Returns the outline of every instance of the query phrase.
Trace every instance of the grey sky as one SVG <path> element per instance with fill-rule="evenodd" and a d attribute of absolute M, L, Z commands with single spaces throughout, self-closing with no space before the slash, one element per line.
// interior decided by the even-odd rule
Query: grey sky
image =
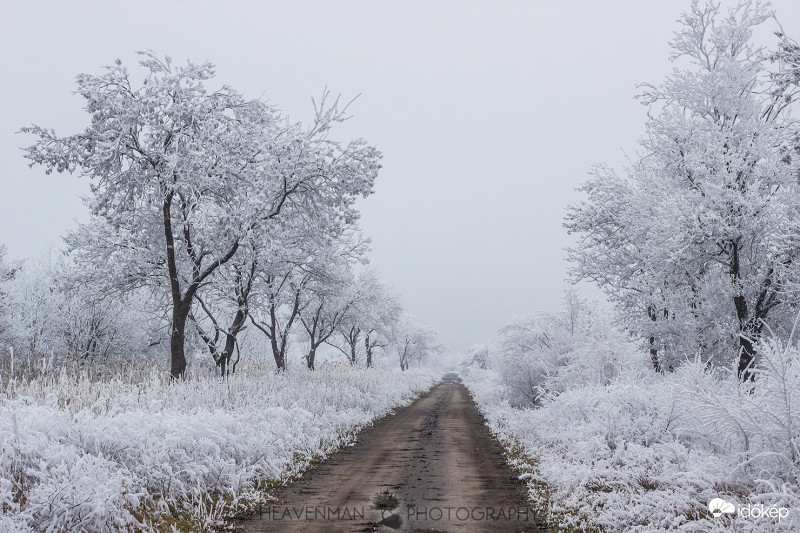
<path fill-rule="evenodd" d="M 66 175 L 45 176 L 41 169 L 28 169 L 19 149 L 30 140 L 13 132 L 33 122 L 67 135 L 83 128 L 87 119 L 80 98 L 72 94 L 76 73 L 93 72 L 119 58 L 133 68 L 137 49 L 150 48 L 181 62 L 209 60 L 217 65 L 218 80 L 252 97 L 262 96 L 297 119 L 309 119 L 311 96 L 319 96 L 325 86 L 347 98 L 362 93 L 352 108 L 354 118 L 340 130 L 341 136 L 361 136 L 384 151 L 383 169 L 373 196 L 362 203 L 362 227 L 373 239 L 373 265 L 403 297 L 409 311 L 438 330 L 452 353 L 489 337 L 514 314 L 556 308 L 567 275 L 563 249 L 570 241 L 561 225 L 565 206 L 581 197 L 575 190 L 595 162 L 623 165 L 643 131 L 646 109 L 633 100 L 637 82 L 659 82 L 670 70 L 667 44 L 688 1 L 666 2 L 624 1 L 610 2 L 225 2 L 78 2 L 4 2 L 0 8 L 1 111 L 0 174 L 0 239 L 15 257 L 34 257 L 59 244 L 62 233 L 87 216 L 78 195 L 88 193 L 88 183 Z M 800 36 L 800 1 L 782 0 L 772 2 L 786 32 Z M 762 37 L 767 43 L 774 25 L 771 20 Z"/>

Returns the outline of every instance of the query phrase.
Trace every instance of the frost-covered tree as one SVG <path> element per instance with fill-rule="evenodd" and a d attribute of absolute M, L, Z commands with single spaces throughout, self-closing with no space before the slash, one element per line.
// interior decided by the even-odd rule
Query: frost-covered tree
<path fill-rule="evenodd" d="M 369 367 L 373 366 L 376 356 L 376 350 L 385 350 L 391 343 L 395 324 L 399 321 L 403 311 L 403 307 L 398 296 L 387 287 L 378 281 L 370 285 L 372 289 L 368 295 L 368 301 L 371 312 L 365 317 L 363 330 L 364 340 L 365 364 Z"/>
<path fill-rule="evenodd" d="M 459 367 L 465 369 L 476 368 L 481 370 L 485 370 L 489 368 L 491 363 L 491 354 L 495 351 L 495 347 L 487 343 L 473 345 L 468 348 L 463 359 L 459 364 Z"/>
<path fill-rule="evenodd" d="M 48 256 L 38 260 L 29 260 L 16 267 L 13 277 L 2 285 L 6 306 L 2 318 L 7 327 L 4 340 L 19 354 L 37 357 L 45 355 L 59 362 L 67 359 L 99 365 L 115 362 L 132 362 L 146 357 L 151 346 L 158 344 L 161 334 L 159 317 L 147 310 L 148 297 L 140 292 L 132 292 L 121 298 L 93 291 L 78 281 L 78 270 L 63 256 Z"/>
<path fill-rule="evenodd" d="M 625 335 L 612 325 L 604 310 L 580 297 L 573 291 L 565 291 L 562 309 L 555 313 L 519 316 L 515 317 L 501 328 L 491 347 L 492 354 L 488 356 L 511 403 L 519 408 L 539 405 L 544 398 L 553 397 L 572 388 L 589 385 L 606 385 L 619 375 L 626 366 L 641 360 Z"/>
<path fill-rule="evenodd" d="M 325 342 L 343 353 L 352 366 L 362 361 L 367 366 L 373 366 L 376 350 L 385 348 L 391 341 L 392 329 L 399 319 L 402 309 L 399 299 L 382 283 L 374 271 L 365 270 L 356 277 L 350 290 L 348 311 L 340 318 L 335 334 Z"/>
<path fill-rule="evenodd" d="M 256 249 L 250 242 L 240 247 L 235 260 L 230 261 L 221 268 L 214 283 L 195 293 L 195 305 L 189 316 L 200 338 L 203 342 L 223 377 L 234 372 L 238 359 L 231 364 L 233 353 L 238 348 L 237 337 L 246 327 L 246 322 L 250 312 L 250 303 L 254 285 L 257 281 L 259 262 Z"/>
<path fill-rule="evenodd" d="M 445 350 L 439 342 L 435 331 L 425 326 L 420 325 L 408 316 L 403 316 L 393 329 L 393 343 L 397 353 L 401 370 L 404 371 L 409 369 L 412 363 L 420 364 Z"/>
<path fill-rule="evenodd" d="M 267 337 L 278 370 L 284 370 L 287 365 L 291 339 L 301 324 L 301 317 L 307 306 L 313 305 L 313 299 L 309 297 L 309 293 L 317 288 L 330 265 L 326 262 L 328 250 L 324 245 L 316 246 L 310 243 L 318 243 L 318 235 L 308 235 L 304 237 L 297 236 L 293 247 L 286 248 L 279 245 L 269 261 L 263 265 L 256 281 L 256 288 L 249 315 L 251 323 Z"/>
<path fill-rule="evenodd" d="M 782 113 L 783 109 L 795 102 L 800 92 L 800 45 L 781 31 L 776 33 L 780 41 L 777 50 L 770 55 L 770 60 L 777 64 L 777 68 L 771 73 L 773 105 L 769 110 L 770 114 Z M 787 152 L 790 157 L 797 157 L 800 153 L 800 148 L 796 143 L 794 152 Z"/>
<path fill-rule="evenodd" d="M 340 325 L 351 317 L 355 307 L 359 305 L 360 293 L 357 286 L 353 267 L 364 260 L 366 242 L 358 235 L 346 235 L 332 246 L 328 246 L 327 253 L 315 258 L 314 263 L 310 266 L 312 277 L 306 288 L 304 296 L 305 303 L 299 316 L 303 329 L 303 338 L 308 342 L 308 351 L 305 357 L 307 368 L 314 370 L 317 351 L 320 346 L 329 342 L 340 329 Z"/>
<path fill-rule="evenodd" d="M 254 285 L 249 317 L 251 323 L 267 337 L 278 369 L 285 369 L 291 337 L 297 336 L 309 342 L 309 351 L 305 356 L 307 366 L 313 370 L 317 348 L 330 337 L 349 306 L 348 289 L 352 276 L 350 262 L 360 259 L 365 252 L 364 244 L 359 237 L 353 238 L 353 226 L 348 224 L 333 231 L 331 227 L 305 226 L 283 235 L 283 240 L 273 242 L 273 249 L 267 252 L 263 249 L 259 252 L 263 257 Z"/>
<path fill-rule="evenodd" d="M 693 2 L 691 10 L 680 19 L 681 27 L 672 43 L 673 59 L 681 64 L 660 86 L 646 85 L 640 97 L 651 109 L 641 155 L 622 177 L 609 168 L 597 168 L 583 188 L 589 199 L 571 208 L 565 223 L 570 232 L 579 235 L 579 242 L 570 252 L 574 278 L 594 280 L 618 306 L 627 327 L 650 343 L 653 366 L 658 370 L 674 366 L 680 358 L 701 352 L 705 358 L 722 362 L 737 352 L 740 378 L 749 379 L 757 342 L 766 319 L 780 320 L 781 310 L 797 304 L 797 293 L 791 282 L 798 277 L 798 239 L 800 232 L 800 201 L 795 162 L 786 154 L 796 141 L 797 129 L 784 107 L 776 107 L 765 76 L 766 53 L 751 42 L 753 29 L 771 16 L 761 5 L 742 3 L 724 15 L 717 4 Z"/>
<path fill-rule="evenodd" d="M 258 303 L 249 315 L 252 324 L 266 336 L 270 343 L 270 347 L 278 370 L 286 370 L 289 341 L 304 305 L 303 295 L 306 286 L 311 280 L 310 275 L 297 266 L 292 266 L 287 269 L 269 271 L 262 276 L 263 288 L 260 293 Z"/>
<path fill-rule="evenodd" d="M 22 264 L 11 281 L 4 286 L 7 296 L 8 306 L 4 317 L 9 326 L 7 334 L 10 343 L 17 353 L 36 354 L 47 354 L 51 352 L 61 358 L 67 355 L 68 348 L 66 340 L 62 334 L 64 330 L 64 320 L 70 321 L 62 312 L 69 305 L 59 278 L 65 273 L 64 262 L 50 256 L 37 260 L 29 260 Z"/>
<path fill-rule="evenodd" d="M 309 301 L 300 315 L 301 323 L 305 332 L 305 337 L 308 343 L 308 351 L 305 356 L 306 365 L 309 369 L 314 370 L 317 350 L 336 333 L 341 322 L 345 318 L 353 303 L 349 289 L 350 287 L 345 279 L 338 279 L 328 283 L 314 283 L 308 292 Z"/>
<path fill-rule="evenodd" d="M 11 308 L 11 304 L 7 292 L 7 285 L 14 277 L 19 266 L 10 262 L 7 257 L 7 249 L 5 245 L 0 245 L 0 351 L 11 341 L 10 334 L 11 325 L 9 322 L 9 318 Z"/>
<path fill-rule="evenodd" d="M 248 100 L 227 85 L 212 91 L 206 85 L 215 73 L 210 63 L 179 66 L 145 51 L 141 64 L 147 72 L 142 85 L 135 85 L 119 60 L 102 75 L 79 75 L 76 83 L 91 116 L 91 125 L 81 134 L 63 137 L 35 125 L 22 130 L 38 136 L 38 141 L 26 150 L 32 164 L 43 164 L 48 172 L 78 171 L 92 180 L 91 213 L 99 222 L 74 234 L 71 242 L 83 263 L 104 265 L 110 284 L 149 284 L 168 289 L 171 300 L 171 374 L 176 378 L 185 372 L 185 328 L 199 290 L 215 280 L 219 269 L 235 257 L 245 243 L 267 238 L 271 223 L 292 206 L 323 211 L 328 217 L 349 219 L 356 215 L 352 205 L 356 196 L 370 194 L 378 168 L 379 153 L 360 139 L 343 145 L 328 138 L 331 127 L 346 118 L 336 103 L 327 107 L 323 98 L 311 127 L 290 123 L 262 100 Z"/>

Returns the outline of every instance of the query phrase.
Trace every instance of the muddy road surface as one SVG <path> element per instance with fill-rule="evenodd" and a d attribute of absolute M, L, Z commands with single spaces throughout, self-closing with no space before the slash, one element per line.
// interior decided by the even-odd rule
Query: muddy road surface
<path fill-rule="evenodd" d="M 546 530 L 538 521 L 526 498 L 527 489 L 504 459 L 502 447 L 494 440 L 466 389 L 454 375 L 447 375 L 444 380 L 411 404 L 380 420 L 360 433 L 357 443 L 345 448 L 311 469 L 298 481 L 285 487 L 275 495 L 279 500 L 270 506 L 263 506 L 260 513 L 235 522 L 237 530 L 247 532 L 463 532 L 529 532 Z"/>

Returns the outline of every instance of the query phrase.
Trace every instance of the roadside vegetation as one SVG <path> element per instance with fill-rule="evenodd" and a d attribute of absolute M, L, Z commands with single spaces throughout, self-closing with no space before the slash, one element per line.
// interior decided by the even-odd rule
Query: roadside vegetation
<path fill-rule="evenodd" d="M 586 200 L 568 208 L 565 225 L 578 241 L 569 251 L 572 281 L 592 281 L 604 291 L 610 303 L 608 310 L 568 293 L 561 312 L 512 319 L 491 342 L 471 348 L 461 371 L 492 428 L 508 446 L 510 459 L 520 465 L 549 522 L 566 531 L 720 531 L 757 532 L 797 531 L 800 527 L 800 314 L 800 186 L 800 128 L 793 114 L 800 89 L 800 46 L 785 35 L 766 5 L 744 1 L 727 10 L 716 3 L 695 1 L 681 18 L 671 46 L 674 72 L 658 85 L 641 85 L 639 97 L 649 110 L 641 151 L 623 171 L 598 166 L 582 188 Z M 753 36 L 770 24 L 778 28 L 775 47 L 760 47 Z M 713 516 L 710 504 L 717 497 L 729 502 L 731 512 Z"/>
<path fill-rule="evenodd" d="M 508 456 L 528 482 L 531 497 L 549 523 L 560 531 L 745 531 L 754 532 L 795 531 L 800 519 L 795 512 L 800 505 L 800 354 L 794 341 L 762 340 L 752 382 L 741 383 L 734 363 L 727 367 L 710 366 L 700 359 L 688 360 L 673 372 L 653 373 L 647 353 L 607 323 L 602 312 L 570 298 L 572 308 L 559 314 L 516 319 L 489 344 L 473 347 L 460 372 L 493 431 L 506 446 Z M 719 496 L 742 505 L 791 508 L 789 517 L 780 521 L 725 515 L 715 519 L 709 512 L 708 502 Z"/>
<path fill-rule="evenodd" d="M 434 383 L 436 374 L 417 370 L 404 372 L 375 368 L 356 368 L 343 364 L 323 364 L 314 372 L 301 367 L 278 373 L 266 365 L 245 362 L 224 382 L 207 370 L 190 371 L 185 380 L 172 383 L 168 374 L 150 369 L 89 378 L 86 373 L 63 367 L 37 371 L 3 382 L 0 400 L 0 497 L 0 531 L 85 531 L 89 532 L 144 531 L 207 531 L 233 514 L 255 509 L 269 498 L 270 492 L 301 473 L 309 464 L 354 439 L 359 429 L 411 400 Z"/>

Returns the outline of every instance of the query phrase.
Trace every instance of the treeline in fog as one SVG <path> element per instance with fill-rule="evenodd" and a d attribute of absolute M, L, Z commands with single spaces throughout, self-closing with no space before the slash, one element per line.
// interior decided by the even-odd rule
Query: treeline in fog
<path fill-rule="evenodd" d="M 157 366 L 169 354 L 171 375 L 177 379 L 187 371 L 187 352 L 204 354 L 225 375 L 234 371 L 246 345 L 251 353 L 269 354 L 278 370 L 285 370 L 291 349 L 301 352 L 305 366 L 313 370 L 319 348 L 327 345 L 349 363 L 371 366 L 379 354 L 392 354 L 402 370 L 440 350 L 434 333 L 406 315 L 398 298 L 367 265 L 369 240 L 359 230 L 356 198 L 370 196 L 380 168 L 381 153 L 362 139 L 336 141 L 336 127 L 348 118 L 348 106 L 326 92 L 314 105 L 314 118 L 309 125 L 295 122 L 264 101 L 247 99 L 231 87 L 217 84 L 211 63 L 178 65 L 151 52 L 141 52 L 142 81 L 118 61 L 98 75 L 82 74 L 77 77 L 77 92 L 84 98 L 89 124 L 81 133 L 65 136 L 36 125 L 23 128 L 36 141 L 24 151 L 31 164 L 56 172 L 77 173 L 92 183 L 86 203 L 92 218 L 65 236 L 65 251 L 38 260 L 12 261 L 3 254 L 0 341 L 5 366 L 44 355 L 57 363 L 66 360 L 97 363 L 146 361 Z"/>

